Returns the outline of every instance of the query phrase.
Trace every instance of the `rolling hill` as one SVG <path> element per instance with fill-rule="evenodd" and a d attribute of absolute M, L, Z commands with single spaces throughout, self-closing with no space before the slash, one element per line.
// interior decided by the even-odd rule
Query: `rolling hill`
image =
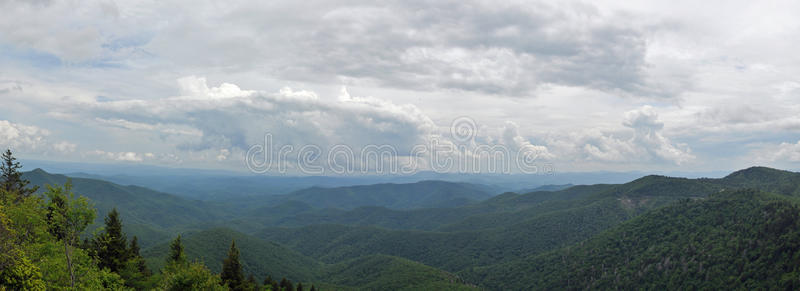
<path fill-rule="evenodd" d="M 394 209 L 441 208 L 461 206 L 491 198 L 491 188 L 481 185 L 475 184 L 438 181 L 422 181 L 417 183 L 397 184 L 391 183 L 328 188 L 314 187 L 296 191 L 282 197 L 287 200 L 303 202 L 317 208 L 351 209 L 364 206 L 376 206 Z"/>
<path fill-rule="evenodd" d="M 800 264 L 796 263 L 800 255 L 800 209 L 794 199 L 752 190 L 721 191 L 705 199 L 685 199 L 675 204 L 646 213 L 582 243 L 547 253 L 493 266 L 478 268 L 465 274 L 468 278 L 481 282 L 491 290 L 531 288 L 531 282 L 536 282 L 536 289 L 546 290 L 559 289 L 706 289 L 732 288 L 737 289 L 797 289 L 800 284 Z"/>
<path fill-rule="evenodd" d="M 73 185 L 73 191 L 90 199 L 98 211 L 95 225 L 102 222 L 105 215 L 113 208 L 117 208 L 123 220 L 125 230 L 129 236 L 137 236 L 144 247 L 170 238 L 169 233 L 179 230 L 183 230 L 192 225 L 200 225 L 212 221 L 230 219 L 227 210 L 205 202 L 191 200 L 137 186 L 123 186 L 106 181 L 82 178 L 71 178 L 64 175 L 47 173 L 40 168 L 23 174 L 24 178 L 30 180 L 32 185 L 40 186 L 39 192 L 46 190 L 45 185 L 64 185 L 70 178 Z"/>
<path fill-rule="evenodd" d="M 282 246 L 225 228 L 215 228 L 206 230 L 186 233 L 181 238 L 188 259 L 202 261 L 214 272 L 220 272 L 222 267 L 222 261 L 227 255 L 232 240 L 236 241 L 237 246 L 242 252 L 241 257 L 244 273 L 251 274 L 262 280 L 268 275 L 278 279 L 285 277 L 294 281 L 311 281 L 319 279 L 323 267 L 321 263 Z M 146 259 L 150 267 L 154 269 L 160 269 L 169 250 L 169 243 L 165 242 L 145 250 L 142 254 Z"/>
<path fill-rule="evenodd" d="M 241 260 L 245 274 L 252 274 L 261 281 L 268 275 L 274 278 L 287 278 L 295 282 L 301 281 L 307 285 L 315 284 L 325 289 L 338 290 L 374 290 L 379 289 L 402 290 L 475 290 L 475 286 L 469 286 L 456 276 L 438 269 L 402 258 L 384 255 L 372 255 L 355 258 L 331 265 L 322 263 L 279 245 L 225 228 L 217 228 L 186 234 L 181 238 L 188 259 L 204 262 L 213 272 L 220 272 L 223 260 L 226 256 L 232 240 L 236 241 L 237 246 L 241 251 Z M 165 242 L 142 252 L 151 268 L 158 269 L 162 266 L 170 246 Z"/>

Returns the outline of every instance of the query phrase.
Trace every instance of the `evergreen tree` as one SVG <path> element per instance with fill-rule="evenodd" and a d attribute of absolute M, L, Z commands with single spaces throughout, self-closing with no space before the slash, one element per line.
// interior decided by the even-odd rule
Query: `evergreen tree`
<path fill-rule="evenodd" d="M 280 282 L 279 285 L 279 290 L 290 291 L 294 291 L 294 288 L 292 282 L 284 277 Z"/>
<path fill-rule="evenodd" d="M 311 289 L 310 287 L 310 291 L 318 291 L 312 283 Z"/>
<path fill-rule="evenodd" d="M 303 291 L 303 286 L 301 282 L 298 282 L 297 284 L 296 291 Z"/>
<path fill-rule="evenodd" d="M 223 260 L 222 271 L 220 275 L 223 282 L 225 284 L 232 290 L 241 290 L 244 279 L 242 268 L 242 266 L 239 260 L 239 250 L 236 248 L 235 241 L 232 241 L 230 249 L 227 258 Z"/>
<path fill-rule="evenodd" d="M 181 237 L 179 234 L 176 239 L 171 242 L 170 247 L 170 253 L 166 260 L 168 265 L 173 264 L 182 265 L 186 263 L 186 259 L 181 241 Z"/>
<path fill-rule="evenodd" d="M 245 289 L 248 290 L 260 290 L 258 283 L 252 273 L 248 276 L 248 277 L 245 283 L 246 287 Z"/>
<path fill-rule="evenodd" d="M 125 235 L 122 231 L 122 224 L 116 209 L 114 207 L 105 219 L 105 228 L 104 232 L 96 237 L 93 244 L 98 261 L 99 268 L 107 268 L 112 272 L 119 273 L 126 263 L 131 257 L 130 251 L 127 247 L 127 240 Z"/>
<path fill-rule="evenodd" d="M 22 173 L 18 170 L 22 168 L 19 162 L 18 163 L 9 148 L 2 155 L 2 162 L 0 165 L 0 172 L 2 172 L 0 179 L 1 187 L 9 193 L 16 193 L 21 198 L 29 196 L 38 190 L 38 186 L 27 188 L 29 181 L 22 178 Z"/>
<path fill-rule="evenodd" d="M 264 286 L 270 286 L 273 291 L 280 291 L 278 282 L 271 278 L 272 277 L 268 275 L 264 281 Z"/>
<path fill-rule="evenodd" d="M 137 270 L 141 273 L 146 275 L 150 275 L 150 271 L 147 269 L 144 258 L 140 255 L 140 248 L 138 245 L 138 240 L 137 236 L 134 236 L 131 241 L 129 249 L 130 257 L 134 260 L 136 260 L 135 264 Z"/>

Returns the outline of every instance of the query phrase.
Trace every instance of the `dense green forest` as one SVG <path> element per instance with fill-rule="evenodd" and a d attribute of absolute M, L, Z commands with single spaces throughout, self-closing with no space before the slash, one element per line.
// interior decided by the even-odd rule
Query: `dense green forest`
<path fill-rule="evenodd" d="M 797 289 L 800 285 L 800 207 L 800 174 L 755 166 L 718 179 L 688 179 L 649 175 L 624 184 L 603 184 L 545 188 L 524 194 L 508 193 L 492 196 L 489 188 L 474 184 L 427 181 L 405 184 L 383 184 L 329 188 L 314 187 L 282 195 L 245 197 L 240 201 L 199 201 L 135 186 L 126 186 L 91 178 L 73 178 L 37 170 L 23 173 L 8 150 L 4 155 L 0 211 L 0 285 L 7 289 L 164 289 L 302 290 L 421 290 L 622 289 L 706 289 L 732 286 L 744 289 Z"/>

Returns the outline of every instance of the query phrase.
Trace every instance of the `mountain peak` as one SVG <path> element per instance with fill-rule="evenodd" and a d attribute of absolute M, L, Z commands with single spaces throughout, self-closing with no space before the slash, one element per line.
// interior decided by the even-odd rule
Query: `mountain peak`
<path fill-rule="evenodd" d="M 37 168 L 31 171 L 30 172 L 34 174 L 50 174 L 44 170 L 40 168 Z"/>
<path fill-rule="evenodd" d="M 793 175 L 797 173 L 772 168 L 760 166 L 754 166 L 748 168 L 736 171 L 730 174 L 723 178 L 727 180 L 734 179 L 748 179 L 764 177 L 769 177 L 784 176 Z"/>

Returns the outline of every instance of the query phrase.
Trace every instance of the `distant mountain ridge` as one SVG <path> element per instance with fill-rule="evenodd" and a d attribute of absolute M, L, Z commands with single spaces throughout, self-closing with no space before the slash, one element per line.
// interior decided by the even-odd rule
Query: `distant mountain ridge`
<path fill-rule="evenodd" d="M 303 202 L 317 208 L 327 208 L 350 209 L 365 206 L 375 206 L 393 209 L 436 208 L 456 207 L 485 200 L 493 196 L 488 186 L 466 183 L 461 183 L 430 180 L 403 184 L 389 183 L 340 187 L 333 188 L 313 187 L 293 192 L 284 196 L 286 200 Z"/>
<path fill-rule="evenodd" d="M 753 166 L 719 178 L 693 179 L 648 175 L 623 184 L 576 185 L 561 190 L 524 193 L 487 194 L 480 185 L 435 181 L 404 184 L 382 184 L 328 188 L 307 188 L 292 194 L 252 198 L 237 203 L 253 204 L 247 211 L 231 203 L 195 201 L 135 186 L 123 186 L 92 179 L 73 179 L 76 192 L 97 200 L 98 206 L 116 205 L 122 214 L 126 231 L 138 227 L 170 238 L 177 232 L 187 232 L 187 238 L 195 234 L 197 249 L 215 249 L 214 253 L 224 253 L 226 239 L 247 240 L 241 252 L 257 253 L 264 250 L 259 261 L 268 262 L 270 254 L 280 251 L 295 257 L 302 267 L 284 265 L 300 278 L 320 278 L 338 291 L 366 285 L 351 277 L 383 262 L 400 269 L 389 268 L 375 279 L 401 286 L 390 273 L 413 269 L 425 274 L 441 272 L 434 277 L 436 284 L 454 281 L 462 286 L 474 284 L 491 289 L 524 289 L 539 281 L 548 288 L 603 288 L 615 285 L 615 278 L 603 268 L 613 265 L 617 272 L 640 281 L 639 271 L 650 275 L 659 285 L 645 285 L 661 289 L 669 287 L 670 276 L 652 272 L 647 268 L 667 267 L 690 247 L 682 239 L 689 238 L 705 243 L 704 235 L 717 232 L 727 238 L 716 243 L 752 240 L 751 233 L 775 233 L 773 227 L 795 236 L 797 208 L 788 207 L 800 199 L 800 173 Z M 39 171 L 26 172 L 35 184 L 62 183 L 67 177 Z M 751 268 L 752 276 L 765 276 L 777 285 L 795 281 L 766 276 L 761 263 L 755 264 L 730 261 L 743 269 Z M 794 248 L 794 236 L 755 244 L 761 249 Z M 656 262 L 647 248 L 636 248 L 640 243 L 667 250 L 669 261 L 662 257 Z M 739 282 L 752 282 L 744 278 L 739 281 L 723 280 L 711 285 L 674 285 L 688 288 L 712 288 Z M 460 199 L 474 194 L 489 198 L 458 203 Z M 745 222 L 755 224 L 755 229 L 742 229 L 741 236 L 734 231 Z M 632 245 L 617 253 L 612 247 L 619 242 Z M 712 276 L 723 277 L 735 271 L 717 270 Z M 326 266 L 318 270 L 307 258 Z M 724 266 L 711 261 L 704 261 L 703 266 Z M 627 255 L 634 261 L 614 261 Z M 157 215 L 145 216 L 151 206 Z M 783 213 L 760 218 L 758 214 Z M 160 256 L 154 247 L 150 257 Z M 355 273 L 348 270 L 357 265 Z M 686 224 L 687 228 L 674 228 Z"/>

